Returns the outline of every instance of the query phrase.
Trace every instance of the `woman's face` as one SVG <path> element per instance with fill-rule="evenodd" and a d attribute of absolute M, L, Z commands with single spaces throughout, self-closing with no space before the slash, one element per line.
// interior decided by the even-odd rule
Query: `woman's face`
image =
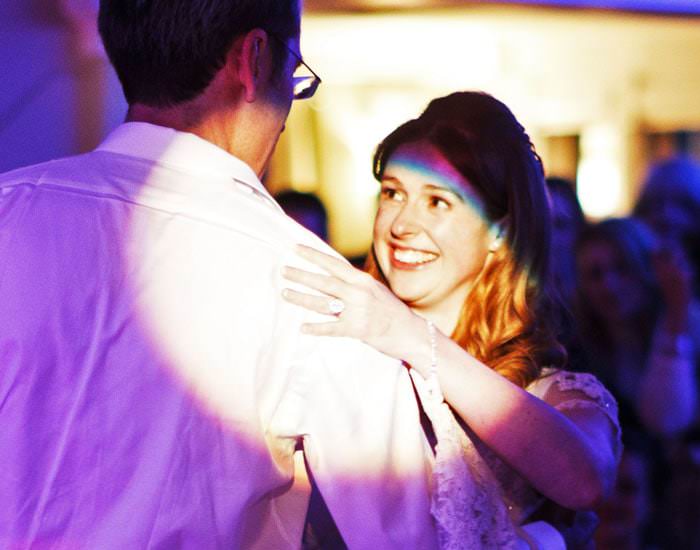
<path fill-rule="evenodd" d="M 624 322 L 631 320 L 645 305 L 645 291 L 640 275 L 636 274 L 624 259 L 616 247 L 609 243 L 599 240 L 594 240 L 583 245 L 577 255 L 577 267 L 580 286 L 584 301 L 591 307 L 595 314 L 609 323 Z"/>
<path fill-rule="evenodd" d="M 473 188 L 436 148 L 426 143 L 410 143 L 398 147 L 388 160 L 383 177 L 379 206 L 374 227 L 374 248 L 378 263 L 392 291 L 412 308 L 446 310 L 459 313 L 472 284 L 484 265 L 493 235 L 483 213 L 483 203 Z"/>

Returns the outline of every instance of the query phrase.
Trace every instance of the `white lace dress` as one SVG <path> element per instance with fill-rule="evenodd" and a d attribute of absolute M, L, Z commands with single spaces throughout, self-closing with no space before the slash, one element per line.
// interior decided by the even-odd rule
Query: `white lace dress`
<path fill-rule="evenodd" d="M 513 549 L 520 547 L 516 529 L 545 499 L 511 468 L 475 437 L 462 429 L 439 393 L 428 394 L 424 380 L 414 373 L 414 380 L 424 408 L 433 425 L 437 441 L 433 471 L 432 513 L 435 519 L 442 549 L 468 549 L 472 550 Z M 541 376 L 526 389 L 560 411 L 584 408 L 596 408 L 610 420 L 614 440 L 611 444 L 618 460 L 622 449 L 616 403 L 613 397 L 593 375 L 545 368 Z"/>

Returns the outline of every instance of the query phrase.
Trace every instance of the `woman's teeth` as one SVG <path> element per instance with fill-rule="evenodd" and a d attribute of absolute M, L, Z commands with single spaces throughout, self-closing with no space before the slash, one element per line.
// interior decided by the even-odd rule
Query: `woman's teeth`
<path fill-rule="evenodd" d="M 395 259 L 401 263 L 418 265 L 429 262 L 437 258 L 437 254 L 415 250 L 394 249 L 393 254 Z"/>

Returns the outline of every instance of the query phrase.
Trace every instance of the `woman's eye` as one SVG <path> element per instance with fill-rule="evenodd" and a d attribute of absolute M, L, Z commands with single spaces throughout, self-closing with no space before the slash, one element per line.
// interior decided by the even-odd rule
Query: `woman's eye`
<path fill-rule="evenodd" d="M 437 196 L 433 196 L 429 198 L 429 203 L 432 208 L 443 209 L 449 209 L 451 205 L 447 200 L 441 197 Z"/>
<path fill-rule="evenodd" d="M 380 196 L 384 200 L 396 201 L 401 199 L 400 193 L 395 188 L 385 187 L 381 189 Z"/>

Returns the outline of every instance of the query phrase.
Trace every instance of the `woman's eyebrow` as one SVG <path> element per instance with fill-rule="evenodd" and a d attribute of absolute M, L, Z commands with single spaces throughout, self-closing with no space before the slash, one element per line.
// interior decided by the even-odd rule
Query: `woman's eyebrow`
<path fill-rule="evenodd" d="M 424 189 L 431 192 L 443 192 L 448 193 L 452 195 L 461 200 L 465 200 L 467 197 L 466 193 L 459 188 L 454 188 L 446 186 L 433 184 L 431 183 L 427 183 L 423 185 Z"/>
<path fill-rule="evenodd" d="M 452 188 L 441 185 L 437 185 L 432 183 L 425 183 L 424 185 L 423 183 L 423 188 L 432 191 L 445 191 L 456 195 L 456 191 Z"/>
<path fill-rule="evenodd" d="M 388 182 L 390 182 L 398 185 L 402 185 L 400 180 L 397 177 L 389 175 L 384 175 L 381 179 L 381 183 Z"/>

